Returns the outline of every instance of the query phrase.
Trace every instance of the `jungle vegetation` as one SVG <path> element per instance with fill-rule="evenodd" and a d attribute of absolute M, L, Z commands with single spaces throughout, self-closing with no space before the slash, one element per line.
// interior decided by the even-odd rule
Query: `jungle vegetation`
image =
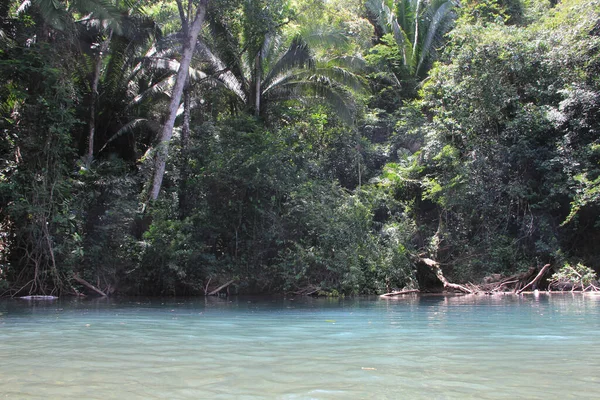
<path fill-rule="evenodd" d="M 589 289 L 600 266 L 600 0 L 594 0 L 58 0 L 11 0 L 0 3 L 0 295 L 67 294 L 193 295 L 210 293 L 222 286 L 241 293 L 379 294 L 396 290 L 433 290 L 440 285 L 427 265 L 453 282 L 475 284 L 525 273 L 550 263 L 548 285 L 567 279 Z"/>

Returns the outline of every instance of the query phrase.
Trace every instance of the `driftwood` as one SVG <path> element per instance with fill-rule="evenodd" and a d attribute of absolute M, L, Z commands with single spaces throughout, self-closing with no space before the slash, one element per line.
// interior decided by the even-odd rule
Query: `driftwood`
<path fill-rule="evenodd" d="M 523 282 L 529 282 L 533 278 L 536 273 L 536 268 L 532 267 L 527 271 L 523 273 L 517 274 L 512 275 L 504 278 L 500 277 L 499 280 L 484 283 L 479 286 L 480 290 L 485 293 L 490 294 L 498 292 L 513 291 L 511 292 L 516 293 L 525 283 Z"/>
<path fill-rule="evenodd" d="M 27 300 L 41 300 L 46 301 L 59 299 L 58 298 L 57 296 L 47 295 L 29 295 L 27 296 L 23 296 L 19 297 L 20 299 Z"/>
<path fill-rule="evenodd" d="M 218 293 L 222 290 L 226 288 L 237 280 L 233 279 L 232 279 L 209 293 L 207 294 L 210 296 L 214 295 Z"/>
<path fill-rule="evenodd" d="M 517 295 L 521 293 L 526 289 L 536 284 L 545 274 L 548 270 L 550 268 L 551 264 L 547 264 L 542 267 L 542 268 L 538 274 L 537 274 L 533 280 L 532 280 L 526 285 L 520 289 L 516 291 Z"/>
<path fill-rule="evenodd" d="M 449 282 L 445 277 L 440 267 L 439 263 L 431 259 L 427 258 L 421 258 L 418 260 L 431 268 L 436 275 L 438 279 L 443 283 L 444 288 L 448 288 L 460 291 L 468 294 L 472 294 L 477 290 L 473 290 L 467 287 L 462 285 Z"/>
<path fill-rule="evenodd" d="M 98 288 L 78 276 L 78 275 L 74 275 L 72 279 L 97 293 L 103 297 L 107 297 L 107 294 Z"/>
<path fill-rule="evenodd" d="M 406 289 L 408 290 L 404 290 L 381 294 L 380 297 L 392 297 L 407 294 L 415 293 L 419 293 L 420 291 L 417 289 Z"/>
<path fill-rule="evenodd" d="M 292 293 L 296 295 L 307 296 L 313 295 L 321 290 L 321 287 L 318 287 L 310 285 L 310 286 L 304 288 Z"/>

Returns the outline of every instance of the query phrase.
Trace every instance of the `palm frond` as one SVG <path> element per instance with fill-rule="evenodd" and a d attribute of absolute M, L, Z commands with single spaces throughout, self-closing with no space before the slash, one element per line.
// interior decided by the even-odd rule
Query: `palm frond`
<path fill-rule="evenodd" d="M 130 81 L 134 79 L 134 77 L 141 75 L 142 76 L 147 75 L 150 70 L 149 66 L 152 59 L 157 58 L 165 57 L 166 50 L 160 52 L 157 50 L 156 43 L 153 43 L 143 55 L 138 59 L 136 64 L 133 67 L 130 73 L 128 80 Z"/>
<path fill-rule="evenodd" d="M 338 66 L 339 67 L 348 69 L 352 71 L 364 71 L 367 67 L 365 59 L 360 56 L 342 56 L 338 57 L 334 57 L 327 60 L 328 65 Z"/>
<path fill-rule="evenodd" d="M 350 125 L 354 122 L 355 106 L 352 95 L 344 88 L 321 76 L 315 78 L 312 85 L 307 83 L 301 84 L 301 89 L 307 91 L 307 94 L 314 93 L 315 98 L 319 99 L 332 108 L 336 115 L 343 121 Z"/>
<path fill-rule="evenodd" d="M 287 49 L 284 48 L 284 44 L 281 35 L 267 34 L 263 43 L 260 53 L 261 61 L 263 69 L 263 74 L 269 66 L 274 65 L 277 61 Z"/>
<path fill-rule="evenodd" d="M 321 48 L 329 49 L 331 48 L 342 49 L 347 47 L 350 41 L 345 33 L 339 29 L 329 26 L 307 24 L 303 26 L 298 35 L 307 43 L 309 47 L 314 49 Z"/>
<path fill-rule="evenodd" d="M 27 11 L 31 5 L 32 5 L 31 0 L 26 0 L 22 1 L 16 12 L 17 16 Z"/>
<path fill-rule="evenodd" d="M 404 65 L 408 65 L 413 56 L 411 37 L 407 33 L 404 26 L 401 26 L 391 10 L 382 0 L 368 0 L 366 3 L 366 8 L 376 16 L 376 20 L 380 28 L 384 30 L 384 32 L 392 34 L 403 57 L 403 61 Z"/>
<path fill-rule="evenodd" d="M 273 91 L 271 99 L 291 97 L 300 100 L 303 98 L 309 98 L 320 101 L 331 107 L 338 117 L 349 125 L 354 122 L 355 106 L 352 95 L 344 87 L 321 75 L 315 75 L 305 80 L 294 80 L 290 79 L 281 84 Z"/>
<path fill-rule="evenodd" d="M 421 55 L 414 74 L 418 75 L 423 64 L 427 58 L 432 52 L 432 47 L 440 40 L 442 35 L 446 33 L 443 27 L 444 23 L 448 18 L 453 8 L 453 3 L 450 1 L 446 1 L 439 6 L 431 17 L 427 32 L 427 35 L 420 50 Z"/>
<path fill-rule="evenodd" d="M 238 96 L 243 102 L 247 102 L 247 96 L 243 89 L 243 83 L 232 72 L 220 58 L 215 55 L 203 41 L 198 41 L 197 48 L 203 57 L 211 66 L 214 71 L 212 74 L 215 78 L 221 82 L 230 90 Z"/>
<path fill-rule="evenodd" d="M 53 0 L 33 0 L 31 4 L 37 6 L 44 21 L 56 29 L 60 30 L 64 30 L 67 25 L 68 25 L 69 17 L 66 9 L 61 2 Z M 18 8 L 24 12 L 30 7 L 24 3 Z"/>
<path fill-rule="evenodd" d="M 286 52 L 277 60 L 263 80 L 263 87 L 265 91 L 272 86 L 274 80 L 294 69 L 299 68 L 313 68 L 315 63 L 309 48 L 307 44 L 299 37 L 295 37 Z"/>
<path fill-rule="evenodd" d="M 414 22 L 418 16 L 415 11 L 417 7 L 417 0 L 402 0 L 397 3 L 396 9 L 397 19 L 398 23 L 405 33 L 410 37 L 414 37 Z"/>
<path fill-rule="evenodd" d="M 146 66 L 154 70 L 166 70 L 170 72 L 177 72 L 180 64 L 177 60 L 173 58 L 157 57 L 152 57 L 145 60 Z"/>
<path fill-rule="evenodd" d="M 388 24 L 389 18 L 390 20 L 391 10 L 387 6 L 383 0 L 366 0 L 365 5 L 366 9 L 375 17 L 375 21 L 379 27 L 386 33 L 390 33 L 390 28 Z"/>
<path fill-rule="evenodd" d="M 124 82 L 127 78 L 128 52 L 128 44 L 126 39 L 121 36 L 114 36 L 111 42 L 111 47 L 110 56 L 104 72 L 103 87 L 105 94 L 110 100 L 119 99 L 122 95 L 122 91 L 126 85 Z"/>
<path fill-rule="evenodd" d="M 109 138 L 99 151 L 99 153 L 103 151 L 111 142 L 124 135 L 134 132 L 138 128 L 144 126 L 156 133 L 160 131 L 161 127 L 156 121 L 149 120 L 144 118 L 137 118 L 130 121 L 122 127 L 113 135 Z"/>
<path fill-rule="evenodd" d="M 321 75 L 329 78 L 342 85 L 351 89 L 356 92 L 363 92 L 366 90 L 366 86 L 359 76 L 355 74 L 347 69 L 341 67 L 335 66 L 327 66 L 323 68 L 316 68 L 314 72 L 317 75 Z"/>
<path fill-rule="evenodd" d="M 142 103 L 145 99 L 158 96 L 157 95 L 168 95 L 168 89 L 175 84 L 175 75 L 170 75 L 169 77 L 158 82 L 152 85 L 134 98 L 132 100 L 129 105 L 129 107 Z"/>
<path fill-rule="evenodd" d="M 139 45 L 148 43 L 149 39 L 160 40 L 162 37 L 162 33 L 160 28 L 156 22 L 150 17 L 143 15 L 129 15 L 124 17 L 122 23 L 122 31 L 120 34 L 125 37 L 131 42 Z"/>
<path fill-rule="evenodd" d="M 108 24 L 115 32 L 120 33 L 122 32 L 122 11 L 110 0 L 76 0 L 69 3 L 69 12 L 71 13 L 75 12 L 86 15 L 85 19 L 95 19 L 108 22 Z M 47 0 L 37 0 L 40 1 L 49 1 Z"/>

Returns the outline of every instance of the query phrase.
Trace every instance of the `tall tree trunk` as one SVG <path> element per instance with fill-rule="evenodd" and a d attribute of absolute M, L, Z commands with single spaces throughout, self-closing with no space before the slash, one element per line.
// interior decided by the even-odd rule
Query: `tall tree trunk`
<path fill-rule="evenodd" d="M 414 39 L 410 63 L 410 68 L 415 70 L 412 72 L 416 75 L 417 57 L 417 47 L 419 35 L 419 20 L 420 16 L 419 16 L 421 1 L 419 0 L 417 2 L 415 13 L 415 24 Z"/>
<path fill-rule="evenodd" d="M 85 161 L 86 165 L 89 166 L 93 160 L 96 120 L 96 105 L 98 97 L 98 88 L 103 60 L 103 55 L 107 52 L 112 36 L 112 30 L 110 30 L 107 38 L 101 44 L 96 60 L 94 71 L 92 78 L 91 92 L 89 124 L 88 139 L 88 149 Z"/>
<path fill-rule="evenodd" d="M 262 77 L 261 71 L 262 73 L 261 56 L 261 52 L 260 50 L 256 57 L 255 62 L 255 114 L 257 117 L 260 115 L 261 107 L 261 81 Z"/>
<path fill-rule="evenodd" d="M 181 219 L 185 218 L 188 214 L 188 210 L 187 181 L 189 174 L 188 164 L 189 152 L 190 131 L 191 109 L 191 97 L 190 92 L 191 90 L 188 79 L 188 83 L 184 90 L 184 105 L 183 122 L 181 138 L 181 166 L 179 192 L 179 214 Z"/>
<path fill-rule="evenodd" d="M 185 39 L 185 43 L 179 69 L 176 78 L 175 86 L 174 86 L 169 107 L 169 114 L 161 132 L 160 139 L 156 155 L 155 162 L 154 175 L 149 197 L 150 200 L 157 200 L 160 191 L 164 175 L 169 143 L 172 137 L 175 120 L 187 78 L 192 57 L 201 28 L 206 14 L 207 0 L 201 0 L 196 10 L 195 18 Z"/>

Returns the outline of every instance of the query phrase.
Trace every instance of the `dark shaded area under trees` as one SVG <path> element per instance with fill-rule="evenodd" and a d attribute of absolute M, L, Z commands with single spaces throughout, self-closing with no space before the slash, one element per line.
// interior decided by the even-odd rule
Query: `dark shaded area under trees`
<path fill-rule="evenodd" d="M 449 290 L 468 292 L 520 291 L 534 289 L 597 290 L 596 272 L 600 267 L 600 7 L 598 0 L 538 0 L 386 1 L 356 0 L 64 1 L 3 1 L 0 12 L 0 295 L 190 295 L 219 293 L 373 294 Z"/>

